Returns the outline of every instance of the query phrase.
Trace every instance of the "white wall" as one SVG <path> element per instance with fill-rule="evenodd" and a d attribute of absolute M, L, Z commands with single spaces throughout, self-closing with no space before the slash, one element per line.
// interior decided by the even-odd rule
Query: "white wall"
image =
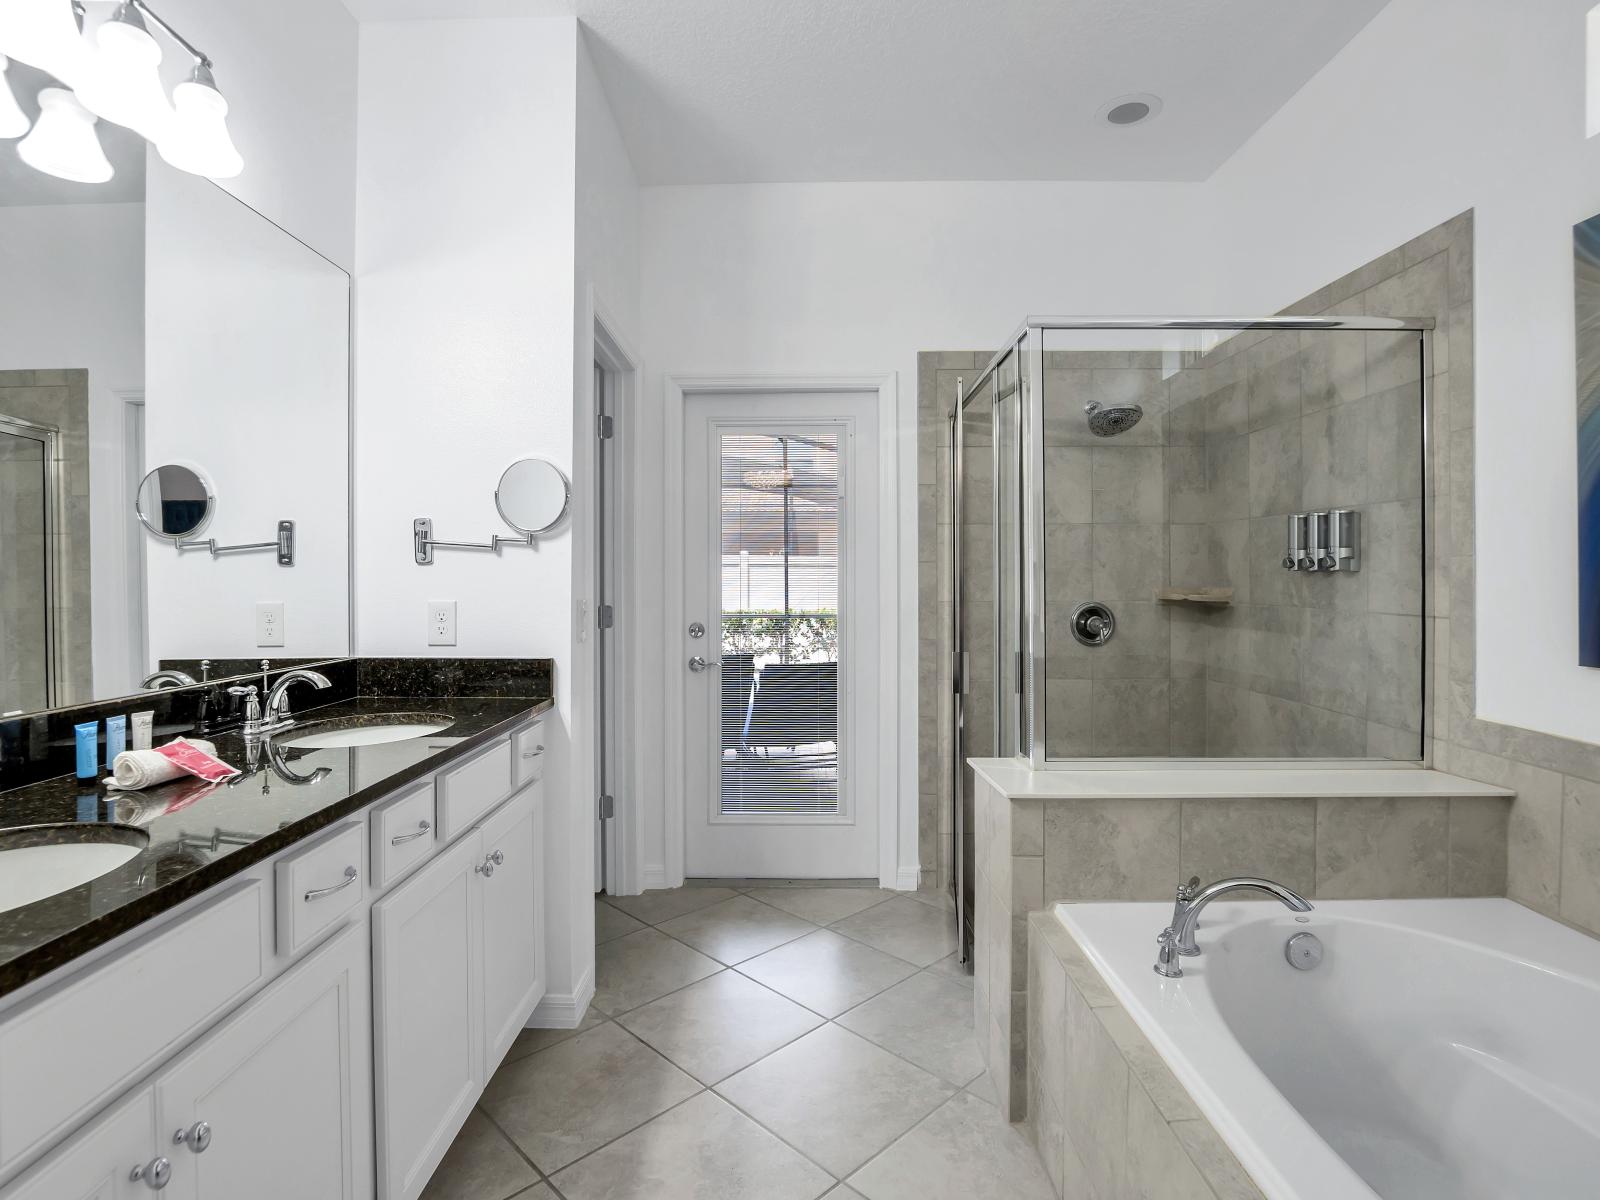
<path fill-rule="evenodd" d="M 577 798 L 599 795 L 594 757 L 595 615 L 599 601 L 595 552 L 597 455 L 593 376 L 596 310 L 628 354 L 636 354 L 639 319 L 639 186 L 611 108 L 594 68 L 582 30 L 577 40 L 575 180 L 576 201 L 572 476 L 575 482 L 573 527 L 573 593 L 577 600 L 572 692 L 583 705 L 571 714 L 575 749 L 572 791 Z M 621 778 L 612 781 L 612 790 L 626 806 L 637 794 L 636 762 L 624 762 L 644 699 L 639 691 L 610 697 Z M 617 628 L 622 653 L 638 645 L 639 614 L 650 610 L 634 591 L 611 596 L 625 624 Z M 616 447 L 620 472 L 629 476 L 640 448 L 624 414 Z M 613 515 L 621 524 L 617 550 L 625 563 L 632 559 L 632 529 L 626 512 Z M 592 908 L 584 907 L 574 938 L 591 937 Z M 636 828 L 634 813 L 620 813 L 627 828 Z"/>
<path fill-rule="evenodd" d="M 431 516 L 438 538 L 470 541 L 508 532 L 492 498 L 499 476 L 514 459 L 537 454 L 567 465 L 574 446 L 576 22 L 568 18 L 373 23 L 362 27 L 357 205 L 357 652 L 364 655 L 549 657 L 555 660 L 555 712 L 547 719 L 551 992 L 570 992 L 590 965 L 591 807 L 572 795 L 573 541 L 570 525 L 532 548 L 510 547 L 499 553 L 440 550 L 430 567 L 413 562 L 412 518 Z M 436 598 L 458 602 L 457 646 L 431 649 L 426 644 L 425 603 Z"/>
<path fill-rule="evenodd" d="M 665 373 L 897 374 L 900 411 L 899 492 L 901 611 L 908 615 L 900 630 L 902 715 L 900 758 L 903 802 L 916 807 L 916 664 L 916 354 L 929 349 L 996 349 L 1028 313 L 1158 314 L 1214 311 L 1215 245 L 1207 219 L 1204 184 L 896 183 L 662 187 L 643 190 L 642 325 L 646 371 L 638 439 L 646 446 L 665 445 L 659 410 Z M 641 499 L 635 563 L 645 595 L 659 595 L 665 575 L 661 554 L 663 524 L 679 517 L 662 511 L 663 471 L 679 469 L 656 456 L 637 465 Z M 662 681 L 651 723 L 638 730 L 647 754 L 665 762 L 660 708 L 678 693 L 677 663 L 667 664 L 662 648 L 679 646 L 682 631 L 662 629 L 640 678 Z M 644 780 L 646 871 L 661 870 L 666 850 L 659 783 Z M 915 862 L 915 844 L 900 847 L 902 868 Z"/>
<path fill-rule="evenodd" d="M 1392 0 L 1391 4 L 1239 152 L 1211 181 L 1220 231 L 1231 251 L 1222 258 L 1223 301 L 1231 308 L 1276 309 L 1466 208 L 1476 208 L 1477 646 L 1479 716 L 1588 741 L 1600 741 L 1600 671 L 1577 667 L 1574 305 L 1571 226 L 1600 210 L 1600 141 L 1585 140 L 1584 17 L 1593 0 L 1509 4 L 1501 0 Z"/>
<path fill-rule="evenodd" d="M 145 324 L 148 335 L 145 444 L 146 467 L 177 462 L 195 467 L 211 482 L 217 499 L 215 513 L 197 535 L 226 545 L 272 541 L 282 518 L 296 522 L 296 555 L 293 567 L 280 567 L 272 551 L 211 556 L 204 551 L 182 551 L 151 536 L 145 543 L 150 659 L 205 657 L 322 657 L 349 654 L 349 280 L 345 273 L 207 181 L 151 161 L 146 186 Z M 284 602 L 283 647 L 258 651 L 254 613 L 256 602 Z"/>
<path fill-rule="evenodd" d="M 0 287 L 0 370 L 87 368 L 89 375 L 90 538 L 92 646 L 95 696 L 121 695 L 133 690 L 133 649 L 126 600 L 130 588 L 124 547 L 129 498 L 116 487 L 122 475 L 123 402 L 115 393 L 144 389 L 144 204 L 0 207 L 0 279 L 26 281 L 26 286 Z"/>
<path fill-rule="evenodd" d="M 244 173 L 222 186 L 347 270 L 354 261 L 355 206 L 357 23 L 338 0 L 165 0 L 157 7 L 163 17 L 214 60 L 217 84 L 230 102 L 229 129 L 246 163 Z M 167 72 L 180 64 L 179 55 L 168 54 Z"/>

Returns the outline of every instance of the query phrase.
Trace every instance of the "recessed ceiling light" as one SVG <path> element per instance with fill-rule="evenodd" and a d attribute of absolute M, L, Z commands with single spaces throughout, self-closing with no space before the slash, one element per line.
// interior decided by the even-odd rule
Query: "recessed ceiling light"
<path fill-rule="evenodd" d="M 1163 107 L 1162 99 L 1152 94 L 1136 93 L 1117 97 L 1103 105 L 1096 113 L 1097 119 L 1113 126 L 1124 127 L 1145 123 L 1159 115 Z"/>

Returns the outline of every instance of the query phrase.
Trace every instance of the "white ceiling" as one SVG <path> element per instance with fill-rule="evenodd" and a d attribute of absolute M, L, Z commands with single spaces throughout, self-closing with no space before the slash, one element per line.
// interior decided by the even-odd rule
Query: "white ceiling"
<path fill-rule="evenodd" d="M 343 0 L 360 20 L 444 17 L 577 15 L 588 29 L 591 50 L 641 181 L 646 184 L 878 180 L 1193 180 L 1206 178 L 1378 12 L 1385 0 Z M 1117 130 L 1094 118 L 1108 100 L 1129 93 L 1156 93 L 1165 110 L 1147 124 Z"/>

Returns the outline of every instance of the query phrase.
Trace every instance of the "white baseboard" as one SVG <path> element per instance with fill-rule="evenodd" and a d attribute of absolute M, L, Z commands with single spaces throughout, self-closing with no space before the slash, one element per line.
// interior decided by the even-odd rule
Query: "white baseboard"
<path fill-rule="evenodd" d="M 916 866 L 901 866 L 894 884 L 896 890 L 914 891 L 919 889 L 921 878 L 920 868 Z"/>
<path fill-rule="evenodd" d="M 542 1028 L 563 1029 L 576 1028 L 581 1021 L 592 999 L 595 989 L 594 970 L 592 964 L 580 979 L 577 988 L 571 993 L 546 994 L 525 1024 L 525 1028 Z"/>

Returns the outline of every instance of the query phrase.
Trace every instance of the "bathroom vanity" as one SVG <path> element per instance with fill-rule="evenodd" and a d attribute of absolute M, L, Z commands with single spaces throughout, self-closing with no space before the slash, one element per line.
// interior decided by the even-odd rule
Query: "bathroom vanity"
<path fill-rule="evenodd" d="M 195 1200 L 416 1198 L 544 992 L 544 717 L 550 701 L 494 697 L 432 697 L 410 703 L 358 695 L 308 713 L 241 782 L 199 790 L 180 782 L 122 798 L 58 777 L 0 795 L 0 825 L 71 842 L 82 829 L 126 828 L 145 838 L 128 862 L 80 885 L 0 914 L 0 1196 L 8 1200 L 125 1200 L 158 1191 Z M 248 750 L 237 733 L 216 738 L 219 757 L 241 766 Z M 423 718 L 440 731 L 380 742 Z"/>

